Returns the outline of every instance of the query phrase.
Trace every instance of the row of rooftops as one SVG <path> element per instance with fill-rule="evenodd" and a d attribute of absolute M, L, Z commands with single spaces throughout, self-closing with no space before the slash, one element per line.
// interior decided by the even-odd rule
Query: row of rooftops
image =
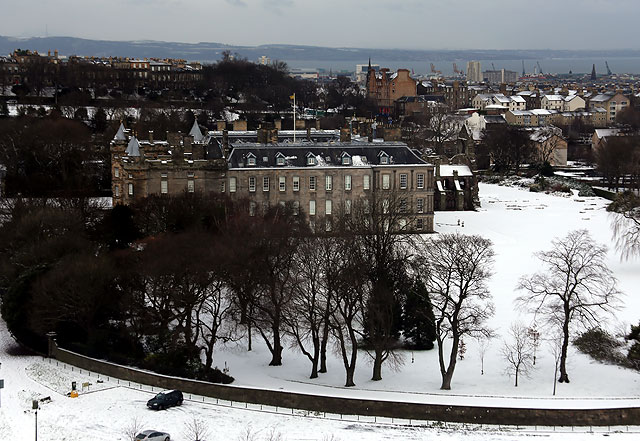
<path fill-rule="evenodd" d="M 607 113 L 606 109 L 597 107 L 588 110 L 566 111 L 547 109 L 516 110 L 509 111 L 514 115 L 519 116 L 530 116 L 534 115 L 541 116 L 560 115 L 567 116 L 587 116 L 591 115 L 595 113 Z"/>
<path fill-rule="evenodd" d="M 423 160 L 405 144 L 396 142 L 372 143 L 366 142 L 356 146 L 348 143 L 315 143 L 311 145 L 298 144 L 288 145 L 266 145 L 262 144 L 242 145 L 234 145 L 228 160 L 230 169 L 242 168 L 285 167 L 303 168 L 308 167 L 363 167 L 409 165 L 427 165 L 427 162 Z"/>
<path fill-rule="evenodd" d="M 257 142 L 257 132 L 233 132 L 211 131 L 204 135 L 195 121 L 188 135 L 192 146 L 197 145 L 204 149 L 206 159 L 222 159 L 226 157 L 230 168 L 263 167 L 361 167 L 403 165 L 424 165 L 428 164 L 404 143 L 384 141 L 379 139 L 368 141 L 358 138 L 348 142 L 339 142 L 339 131 L 316 131 L 311 141 L 306 139 L 303 131 L 297 131 L 303 135 L 295 143 L 288 137 L 294 131 L 282 131 L 277 134 L 287 137 L 281 142 L 265 144 Z M 158 141 L 140 140 L 121 124 L 111 143 L 127 144 L 125 151 L 126 157 L 136 158 L 143 156 L 146 146 L 156 146 L 166 150 L 162 155 L 171 155 L 171 148 L 185 148 L 186 141 L 180 137 L 171 141 Z M 228 143 L 229 153 L 225 153 L 225 142 Z M 189 152 L 183 152 L 190 158 L 195 157 Z"/>
<path fill-rule="evenodd" d="M 159 59 L 155 58 L 147 59 L 135 59 L 126 57 L 107 57 L 85 56 L 59 56 L 56 50 L 54 55 L 48 54 L 46 55 L 40 54 L 36 51 L 14 51 L 14 53 L 8 56 L 0 56 L 0 63 L 19 64 L 23 64 L 43 60 L 50 63 L 57 64 L 67 64 L 74 63 L 79 64 L 96 65 L 118 69 L 150 70 L 152 72 L 159 71 L 202 71 L 202 64 L 198 62 L 188 62 L 183 59 Z"/>

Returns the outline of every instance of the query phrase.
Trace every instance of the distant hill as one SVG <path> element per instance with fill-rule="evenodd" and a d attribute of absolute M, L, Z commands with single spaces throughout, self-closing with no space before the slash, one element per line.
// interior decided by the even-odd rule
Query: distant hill
<path fill-rule="evenodd" d="M 61 55 L 118 56 L 140 58 L 150 57 L 165 58 L 183 58 L 190 61 L 213 62 L 221 58 L 222 51 L 228 51 L 251 60 L 255 60 L 264 55 L 273 60 L 284 60 L 292 66 L 309 64 L 308 62 L 320 62 L 324 64 L 334 62 L 338 65 L 353 65 L 366 62 L 370 57 L 373 61 L 398 62 L 426 62 L 472 60 L 533 60 L 555 58 L 571 59 L 575 58 L 640 57 L 640 50 L 604 50 L 582 51 L 560 50 L 417 50 L 395 49 L 337 48 L 314 46 L 279 45 L 243 46 L 236 46 L 213 42 L 183 43 L 156 41 L 112 41 L 83 39 L 70 37 L 48 37 L 20 38 L 0 36 L 0 54 L 7 55 L 17 48 L 35 50 L 41 53 L 52 52 L 57 49 Z"/>

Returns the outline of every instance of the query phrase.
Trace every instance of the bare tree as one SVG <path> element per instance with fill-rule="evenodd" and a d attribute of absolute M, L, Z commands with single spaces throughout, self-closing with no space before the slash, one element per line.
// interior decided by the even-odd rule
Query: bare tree
<path fill-rule="evenodd" d="M 475 337 L 482 335 L 487 336 L 492 334 L 485 324 L 486 320 L 495 312 L 486 282 L 491 275 L 490 269 L 493 263 L 494 254 L 491 241 L 475 235 L 469 236 L 456 233 L 442 235 L 434 239 L 422 241 L 416 249 L 417 259 L 417 268 L 430 294 L 435 314 L 439 361 L 442 380 L 441 389 L 449 390 L 456 364 L 460 341 L 466 334 Z M 447 361 L 445 357 L 445 341 L 451 338 L 451 348 Z"/>
<path fill-rule="evenodd" d="M 204 298 L 195 311 L 195 318 L 203 344 L 202 349 L 205 354 L 205 367 L 211 368 L 213 361 L 213 354 L 215 345 L 220 341 L 225 342 L 232 341 L 236 335 L 236 322 L 232 316 L 233 306 L 231 298 L 230 289 L 217 277 L 213 277 L 205 292 Z"/>
<path fill-rule="evenodd" d="M 557 148 L 561 146 L 563 140 L 561 136 L 562 132 L 559 128 L 552 126 L 547 126 L 534 133 L 533 137 L 536 142 L 536 148 L 533 154 L 533 159 L 540 165 L 551 164 L 554 159 Z"/>
<path fill-rule="evenodd" d="M 613 311 L 616 307 L 620 294 L 617 288 L 617 281 L 605 263 L 607 248 L 593 241 L 587 230 L 574 230 L 563 239 L 553 239 L 551 251 L 534 253 L 542 263 L 545 269 L 532 275 L 524 276 L 519 281 L 517 288 L 526 292 L 515 300 L 520 307 L 544 318 L 551 324 L 560 324 L 563 334 L 559 382 L 569 382 L 566 366 L 566 360 L 572 324 L 593 326 L 600 321 L 600 313 Z"/>
<path fill-rule="evenodd" d="M 136 441 L 136 435 L 141 432 L 144 426 L 144 422 L 137 417 L 133 417 L 128 424 L 124 427 L 122 431 L 122 435 L 124 436 L 127 441 Z"/>
<path fill-rule="evenodd" d="M 288 305 L 284 320 L 286 324 L 287 333 L 293 336 L 302 353 L 311 361 L 312 366 L 310 378 L 317 378 L 321 347 L 322 330 L 328 298 L 323 270 L 324 258 L 324 248 L 321 242 L 325 239 L 314 237 L 301 239 L 296 255 L 295 263 L 297 279 L 294 285 L 294 293 L 291 301 Z M 309 341 L 312 346 L 308 347 Z"/>
<path fill-rule="evenodd" d="M 206 422 L 194 416 L 192 419 L 185 424 L 184 437 L 191 441 L 204 441 L 204 438 L 209 435 L 209 430 Z"/>
<path fill-rule="evenodd" d="M 618 195 L 614 201 L 607 209 L 612 212 L 611 217 L 611 223 L 617 250 L 620 252 L 623 259 L 628 259 L 634 256 L 640 256 L 640 198 L 629 191 Z"/>
<path fill-rule="evenodd" d="M 481 334 L 476 338 L 478 344 L 477 347 L 480 360 L 481 364 L 481 375 L 484 375 L 484 361 L 486 353 L 491 343 L 492 336 Z"/>
<path fill-rule="evenodd" d="M 357 260 L 351 259 L 353 245 L 350 236 L 336 238 L 334 244 L 337 248 L 335 264 L 340 270 L 334 274 L 335 282 L 334 286 L 335 292 L 334 304 L 331 315 L 331 331 L 336 340 L 337 351 L 341 354 L 346 375 L 345 387 L 355 386 L 354 379 L 358 348 L 358 341 L 362 334 L 360 330 L 362 328 L 364 303 L 367 279 Z"/>
<path fill-rule="evenodd" d="M 520 375 L 528 376 L 529 372 L 533 367 L 533 346 L 526 326 L 520 322 L 515 322 L 511 324 L 510 333 L 510 340 L 503 343 L 502 354 L 508 364 L 506 371 L 510 375 L 515 376 L 515 387 L 518 387 L 518 381 Z"/>

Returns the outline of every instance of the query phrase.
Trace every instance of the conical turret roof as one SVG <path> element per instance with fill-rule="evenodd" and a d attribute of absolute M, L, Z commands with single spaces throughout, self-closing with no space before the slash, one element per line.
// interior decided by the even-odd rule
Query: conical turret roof
<path fill-rule="evenodd" d="M 114 140 L 118 141 L 122 141 L 126 140 L 125 129 L 123 123 L 121 123 L 117 132 L 114 137 Z"/>
<path fill-rule="evenodd" d="M 134 135 L 130 140 L 128 144 L 127 148 L 125 152 L 128 156 L 135 157 L 139 157 L 140 155 L 140 145 L 136 137 Z"/>
<path fill-rule="evenodd" d="M 189 133 L 190 136 L 193 136 L 194 142 L 199 143 L 203 142 L 204 138 L 204 136 L 201 131 L 197 122 L 197 120 L 195 120 L 193 125 Z"/>

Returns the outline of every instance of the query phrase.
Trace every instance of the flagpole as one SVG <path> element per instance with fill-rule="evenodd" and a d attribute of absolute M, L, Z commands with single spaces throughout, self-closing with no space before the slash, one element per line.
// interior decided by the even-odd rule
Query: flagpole
<path fill-rule="evenodd" d="M 296 109 L 295 92 L 293 95 L 293 131 L 294 129 L 293 136 L 293 141 L 295 144 L 296 140 Z"/>

